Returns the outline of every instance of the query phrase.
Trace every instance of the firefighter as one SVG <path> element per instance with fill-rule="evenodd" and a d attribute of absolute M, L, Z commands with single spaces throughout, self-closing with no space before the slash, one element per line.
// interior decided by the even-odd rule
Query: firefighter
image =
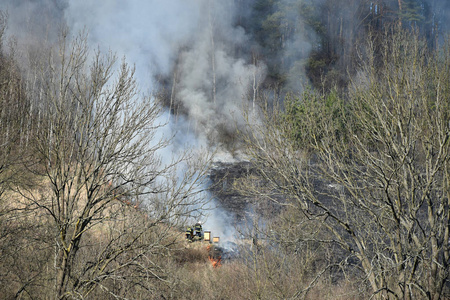
<path fill-rule="evenodd" d="M 192 241 L 194 235 L 194 231 L 192 227 L 188 226 L 190 227 L 187 227 L 186 234 L 186 238 L 188 241 Z"/>
<path fill-rule="evenodd" d="M 194 229 L 195 227 L 195 235 L 199 237 L 200 241 L 202 238 L 202 227 L 201 222 L 197 222 L 199 223 L 196 223 Z"/>

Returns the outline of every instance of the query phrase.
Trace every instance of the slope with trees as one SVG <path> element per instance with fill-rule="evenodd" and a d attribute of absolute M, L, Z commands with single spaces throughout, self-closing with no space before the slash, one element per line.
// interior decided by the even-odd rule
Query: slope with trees
<path fill-rule="evenodd" d="M 161 155 L 170 153 L 171 137 L 157 138 L 158 131 L 165 125 L 159 119 L 160 109 L 150 97 L 142 97 L 138 92 L 133 69 L 124 62 L 117 66 L 115 55 L 89 52 L 86 34 L 71 39 L 68 30 L 64 30 L 56 47 L 45 48 L 40 56 L 30 55 L 27 77 L 12 73 L 15 69 L 12 58 L 2 57 L 3 77 L 6 85 L 2 90 L 2 130 L 9 139 L 4 141 L 2 176 L 1 218 L 2 228 L 1 244 L 2 256 L 0 271 L 4 295 L 8 297 L 34 296 L 40 294 L 53 295 L 57 298 L 83 298 L 107 294 L 123 297 L 158 294 L 173 283 L 160 257 L 168 255 L 179 241 L 179 233 L 174 228 L 183 224 L 189 218 L 199 216 L 208 199 L 203 192 L 210 155 L 204 153 L 199 160 L 196 153 L 179 151 L 168 158 Z M 15 158 L 16 149 L 28 154 L 27 160 Z M 20 85 L 22 78 L 35 78 L 32 82 Z M 22 110 L 21 103 L 35 103 L 27 106 Z M 18 181 L 25 174 L 27 179 Z"/>
<path fill-rule="evenodd" d="M 267 110 L 264 124 L 252 126 L 248 139 L 248 154 L 253 158 L 266 185 L 265 189 L 256 186 L 252 191 L 262 197 L 270 190 L 285 195 L 287 201 L 281 205 L 297 212 L 287 223 L 302 228 L 301 236 L 284 238 L 279 231 L 280 244 L 296 244 L 301 255 L 310 240 L 330 248 L 338 248 L 333 252 L 340 257 L 339 261 L 330 260 L 318 273 L 332 270 L 333 265 L 341 269 L 342 274 L 361 274 L 362 286 L 366 285 L 374 298 L 418 298 L 441 299 L 449 296 L 450 206 L 448 190 L 449 139 L 450 135 L 448 98 L 449 86 L 449 57 L 448 46 L 431 51 L 427 49 L 426 40 L 397 28 L 386 37 L 379 57 L 373 43 L 369 43 L 364 61 L 347 94 L 340 96 L 336 93 L 321 95 L 314 92 L 305 92 L 302 98 L 291 98 L 287 103 L 285 112 Z M 307 288 L 295 295 L 308 292 Z"/>
<path fill-rule="evenodd" d="M 225 205 L 229 195 L 244 208 L 240 214 L 238 254 L 217 269 L 209 265 L 205 245 L 185 242 L 183 238 L 184 222 L 200 215 L 208 195 L 204 193 L 211 155 L 183 152 L 169 160 L 165 154 L 173 154 L 171 136 L 161 137 L 161 105 L 138 93 L 133 68 L 110 53 L 90 52 L 84 33 L 73 38 L 68 29 L 62 32 L 58 45 L 43 45 L 16 56 L 16 44 L 2 39 L 0 54 L 0 258 L 0 294 L 6 298 L 108 298 L 184 299 L 201 298 L 260 299 L 315 298 L 444 299 L 450 297 L 449 129 L 450 45 L 442 42 L 444 3 L 412 0 L 373 1 L 233 1 L 242 8 L 254 8 L 252 14 L 243 11 L 233 20 L 247 32 L 252 46 L 248 50 L 242 44 L 227 46 L 228 54 L 255 67 L 248 97 L 252 102 L 246 128 L 237 128 L 250 161 L 229 182 L 221 181 Z M 218 56 L 207 51 L 208 101 L 214 103 L 220 87 L 232 88 L 231 81 L 216 78 Z M 218 15 L 207 15 L 208 49 L 222 48 Z M 300 94 L 289 91 L 304 73 L 313 86 Z M 167 85 L 174 94 L 184 75 L 175 64 L 174 77 Z M 270 75 L 263 85 L 258 67 L 267 62 Z M 170 96 L 166 102 L 171 111 L 184 111 Z M 238 135 L 227 125 L 224 143 Z M 0 39 L 6 27 L 6 16 L 1 15 Z M 256 119 L 258 102 L 263 104 Z"/>

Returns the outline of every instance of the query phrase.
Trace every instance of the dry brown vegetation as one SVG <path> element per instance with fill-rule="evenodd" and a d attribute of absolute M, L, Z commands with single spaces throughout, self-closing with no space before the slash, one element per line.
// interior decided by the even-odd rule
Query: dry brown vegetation
<path fill-rule="evenodd" d="M 24 74 L 19 73 L 13 52 L 1 52 L 0 83 L 2 149 L 0 157 L 0 210 L 1 235 L 0 240 L 0 275 L 2 294 L 7 298 L 72 298 L 83 299 L 88 297 L 157 298 L 173 290 L 174 278 L 169 270 L 179 243 L 179 232 L 173 229 L 179 227 L 188 217 L 196 217 L 207 199 L 201 193 L 210 156 L 186 151 L 163 163 L 159 153 L 170 144 L 170 138 L 155 138 L 156 133 L 163 124 L 156 122 L 160 112 L 158 106 L 147 98 L 140 99 L 134 78 L 134 70 L 124 62 L 117 67 L 115 55 L 95 53 L 91 62 L 85 34 L 70 39 L 68 31 L 64 28 L 58 45 L 50 45 L 39 57 L 27 52 Z M 7 20 L 1 19 L 2 30 Z"/>
<path fill-rule="evenodd" d="M 218 258 L 207 242 L 186 242 L 183 225 L 202 214 L 206 199 L 204 192 L 211 164 L 211 154 L 184 152 L 164 164 L 160 155 L 171 142 L 170 138 L 158 138 L 160 107 L 148 98 L 139 96 L 133 70 L 125 61 L 118 65 L 114 54 L 89 53 L 86 34 L 71 38 L 68 29 L 63 30 L 58 44 L 44 48 L 39 56 L 28 53 L 28 67 L 20 71 L 13 49 L 5 51 L 2 37 L 6 24 L 6 16 L 0 15 L 0 152 L 0 295 L 6 299 L 396 299 L 443 299 L 449 297 L 450 161 L 449 97 L 450 93 L 450 48 L 430 53 L 416 35 L 394 34 L 381 44 L 369 44 L 359 74 L 345 95 L 305 92 L 301 98 L 286 97 L 285 110 L 275 105 L 262 107 L 262 119 L 248 121 L 250 131 L 240 132 L 251 162 L 226 180 L 219 178 L 224 202 L 236 207 L 241 221 L 237 227 L 236 255 Z"/>
<path fill-rule="evenodd" d="M 382 40 L 374 39 L 369 40 L 359 73 L 348 88 L 348 93 L 341 95 L 335 92 L 323 94 L 308 90 L 299 98 L 286 98 L 285 110 L 263 108 L 263 122 L 258 122 L 249 118 L 249 129 L 246 137 L 248 154 L 254 161 L 257 172 L 262 179 L 245 181 L 242 187 L 247 193 L 276 202 L 285 207 L 289 213 L 280 217 L 273 231 L 279 243 L 304 256 L 311 249 L 320 256 L 312 257 L 310 282 L 297 295 L 307 297 L 311 293 L 308 289 L 318 276 L 322 277 L 327 285 L 354 282 L 362 296 L 378 299 L 444 299 L 449 297 L 450 273 L 450 229 L 449 164 L 450 158 L 449 99 L 449 43 L 434 51 L 429 51 L 425 42 L 417 34 L 394 28 L 392 34 L 387 34 Z M 282 203 L 276 197 L 281 194 L 286 198 Z M 330 276 L 329 282 L 322 276 Z"/>
<path fill-rule="evenodd" d="M 101 286 L 90 293 L 87 298 L 108 298 L 108 294 L 124 295 L 136 299 L 285 299 L 295 294 L 311 281 L 321 265 L 319 256 L 323 253 L 321 249 L 313 249 L 298 256 L 286 251 L 273 251 L 268 243 L 259 243 L 259 247 L 253 246 L 247 239 L 239 243 L 240 255 L 223 261 L 220 267 L 215 268 L 209 259 L 208 242 L 187 242 L 181 230 L 162 224 L 152 227 L 152 223 L 144 211 L 117 200 L 111 204 L 111 209 L 105 211 L 105 220 L 98 226 L 88 232 L 80 246 L 80 257 L 75 263 L 74 268 L 82 270 L 92 262 L 102 263 L 96 259 L 106 249 L 104 245 L 112 241 L 111 237 L 120 239 L 120 245 L 129 242 L 129 236 L 116 235 L 116 232 L 132 231 L 144 227 L 149 229 L 139 237 L 142 241 L 135 243 L 133 248 L 127 249 L 127 257 L 140 256 L 140 246 L 148 247 L 149 242 L 159 245 L 141 259 L 133 259 L 132 263 L 142 263 L 149 259 L 155 267 L 152 274 L 143 274 L 137 269 L 132 268 L 109 281 L 104 281 Z M 31 213 L 26 210 L 18 210 L 14 220 L 8 219 L 8 224 L 2 223 L 2 230 L 9 235 L 2 236 L 0 268 L 2 288 L 0 292 L 5 299 L 20 298 L 54 298 L 40 295 L 49 295 L 53 294 L 54 276 L 54 229 L 50 226 L 50 218 L 45 214 L 39 214 L 37 209 Z M 324 275 L 316 281 L 307 294 L 306 299 L 362 299 L 361 295 L 356 296 L 350 280 L 334 282 L 331 276 Z M 130 264 L 129 258 L 121 257 L 113 266 L 119 266 L 124 258 Z M 144 285 L 147 280 L 152 280 L 151 288 Z M 111 212 L 115 212 L 114 218 L 107 218 Z M 9 217 L 14 216 L 10 210 Z M 18 208 L 16 204 L 10 206 Z"/>

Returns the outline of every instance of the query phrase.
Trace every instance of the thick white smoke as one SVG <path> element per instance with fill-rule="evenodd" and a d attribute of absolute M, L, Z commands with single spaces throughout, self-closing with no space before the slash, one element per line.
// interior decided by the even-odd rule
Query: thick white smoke
<path fill-rule="evenodd" d="M 102 52 L 110 50 L 126 58 L 127 62 L 136 66 L 137 80 L 143 92 L 150 95 L 156 87 L 154 81 L 159 75 L 171 77 L 176 73 L 175 83 L 172 96 L 182 105 L 185 115 L 172 118 L 167 110 L 160 121 L 169 123 L 160 133 L 161 137 L 171 137 L 176 133 L 173 147 L 165 150 L 163 159 L 169 162 L 178 149 L 191 148 L 209 145 L 218 146 L 214 142 L 223 131 L 231 132 L 235 125 L 240 126 L 242 122 L 240 110 L 254 101 L 256 92 L 265 76 L 265 66 L 252 60 L 250 46 L 252 41 L 243 28 L 235 25 L 236 4 L 241 1 L 229 0 L 126 0 L 86 0 L 82 1 L 54 0 L 1 0 L 0 10 L 8 12 L 8 34 L 15 36 L 20 47 L 37 49 L 46 43 L 56 43 L 62 25 L 66 22 L 73 35 L 82 30 L 88 31 L 91 49 L 99 47 Z M 295 59 L 308 56 L 312 41 L 307 38 L 305 32 L 298 31 L 292 40 L 286 41 L 285 52 L 280 55 Z M 229 222 L 231 218 L 219 210 L 212 210 L 204 229 L 210 229 L 215 234 L 232 236 Z M 430 0 L 426 2 L 436 11 L 440 28 L 446 29 L 448 5 L 445 0 Z M 304 74 L 304 65 L 299 65 L 290 71 L 288 81 L 291 87 L 296 86 Z M 297 2 L 292 0 L 281 0 L 290 8 L 288 19 L 296 23 L 299 17 L 295 9 Z M 232 159 L 232 154 L 222 156 Z M 348 18 L 353 18 L 349 12 Z"/>
<path fill-rule="evenodd" d="M 92 44 L 111 49 L 126 56 L 128 61 L 136 64 L 138 80 L 141 86 L 152 89 L 152 80 L 159 74 L 171 76 L 173 71 L 177 73 L 177 87 L 173 95 L 183 106 L 187 112 L 188 119 L 183 121 L 184 117 L 166 118 L 171 121 L 167 135 L 177 131 L 176 139 L 179 143 L 176 147 L 189 145 L 195 147 L 200 145 L 204 146 L 207 140 L 216 139 L 219 128 L 230 131 L 241 115 L 240 111 L 244 105 L 245 97 L 251 87 L 256 76 L 258 81 L 263 80 L 264 69 L 235 56 L 236 49 L 246 47 L 248 39 L 243 29 L 233 25 L 234 8 L 233 1 L 200 0 L 190 1 L 180 0 L 162 1 L 156 0 L 143 2 L 136 0 L 121 2 L 110 0 L 101 2 L 95 1 L 71 2 L 66 10 L 66 15 L 70 28 L 76 31 L 87 27 Z M 234 230 L 230 223 L 232 218 L 221 209 L 212 209 L 215 205 L 214 201 L 206 212 L 209 216 L 205 219 L 204 230 L 211 230 L 214 236 L 221 236 L 222 240 L 234 239 Z"/>
<path fill-rule="evenodd" d="M 136 65 L 138 79 L 141 86 L 145 88 L 151 88 L 152 76 L 157 73 L 166 73 L 170 70 L 179 47 L 185 43 L 192 35 L 196 27 L 202 1 L 189 1 L 177 0 L 165 1 L 155 0 L 143 1 L 137 0 L 121 1 L 113 0 L 97 1 L 92 0 L 88 1 L 73 1 L 69 3 L 65 13 L 69 27 L 76 32 L 87 28 L 92 45 L 98 45 L 104 50 L 110 49 L 120 56 L 126 56 L 127 61 Z"/>
<path fill-rule="evenodd" d="M 196 132 L 205 134 L 211 140 L 216 141 L 219 135 L 225 132 L 231 132 L 234 126 L 242 126 L 241 111 L 248 103 L 248 98 L 252 98 L 253 89 L 264 79 L 264 67 L 255 65 L 235 55 L 237 51 L 244 49 L 250 44 L 249 39 L 242 28 L 233 26 L 234 2 L 206 0 L 202 1 L 201 12 L 197 27 L 189 42 L 187 49 L 180 53 L 179 61 L 174 70 L 180 76 L 176 84 L 175 97 L 183 106 L 190 118 L 195 121 L 193 125 Z"/>
<path fill-rule="evenodd" d="M 241 115 L 240 111 L 249 92 L 264 79 L 264 68 L 254 66 L 249 59 L 238 58 L 236 54 L 239 50 L 247 47 L 248 39 L 243 29 L 234 25 L 235 1 L 201 0 L 172 0 L 168 1 L 154 0 L 130 0 L 126 1 L 110 0 L 98 1 L 94 0 L 78 1 L 52 0 L 6 0 L 0 4 L 0 9 L 9 12 L 9 34 L 14 35 L 19 43 L 33 45 L 46 40 L 56 44 L 62 24 L 67 23 L 72 36 L 83 30 L 87 31 L 91 49 L 99 48 L 103 52 L 112 51 L 119 57 L 125 57 L 127 62 L 135 65 L 137 81 L 143 93 L 151 94 L 156 87 L 154 80 L 158 74 L 170 76 L 175 68 L 177 75 L 178 85 L 174 95 L 187 111 L 188 119 L 182 116 L 170 118 L 167 111 L 160 122 L 170 121 L 160 133 L 161 136 L 169 137 L 175 134 L 175 145 L 170 149 L 165 149 L 163 159 L 169 161 L 172 154 L 185 147 L 199 147 L 207 145 L 206 140 L 217 136 L 219 126 L 230 131 Z M 207 226 L 221 234 L 229 233 L 229 229 L 223 229 L 227 216 L 218 210 L 210 210 Z"/>
<path fill-rule="evenodd" d="M 192 137 L 188 140 L 181 138 L 189 134 L 186 130 L 195 132 L 197 140 L 194 144 L 200 141 L 203 146 L 207 140 L 213 145 L 222 131 L 231 132 L 236 125 L 242 124 L 241 109 L 247 104 L 245 99 L 264 78 L 264 66 L 255 66 L 250 62 L 236 56 L 236 52 L 247 47 L 249 39 L 242 28 L 234 25 L 235 6 L 233 1 L 203 0 L 186 1 L 182 0 L 165 1 L 155 0 L 148 1 L 132 0 L 124 2 L 115 0 L 96 1 L 69 2 L 64 12 L 70 28 L 75 32 L 85 29 L 89 32 L 91 45 L 100 45 L 102 50 L 110 49 L 122 56 L 126 56 L 128 62 L 136 65 L 137 79 L 143 91 L 148 92 L 154 88 L 154 79 L 159 76 L 172 76 L 176 72 L 176 87 L 172 96 L 181 104 L 187 115 L 187 120 L 183 123 L 184 116 L 177 116 L 177 122 L 171 124 L 170 128 L 182 132 L 180 141 L 192 144 Z M 175 121 L 168 116 L 167 120 Z"/>

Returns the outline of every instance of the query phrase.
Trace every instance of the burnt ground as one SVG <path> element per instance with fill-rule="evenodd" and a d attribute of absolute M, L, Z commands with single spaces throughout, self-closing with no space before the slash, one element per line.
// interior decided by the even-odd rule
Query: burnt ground
<path fill-rule="evenodd" d="M 210 190 L 220 206 L 234 217 L 234 222 L 240 229 L 244 224 L 248 226 L 249 222 L 253 222 L 252 216 L 255 211 L 258 218 L 262 218 L 266 221 L 273 217 L 276 218 L 283 207 L 268 199 L 246 195 L 236 187 L 240 179 L 250 176 L 263 189 L 267 187 L 255 167 L 249 162 L 242 161 L 234 163 L 217 163 L 210 173 L 210 179 L 212 184 Z M 236 244 L 222 244 L 216 249 L 221 252 L 220 256 L 225 260 L 234 258 L 240 250 Z M 335 192 L 336 188 L 327 182 L 318 180 L 314 184 L 319 194 L 326 195 Z M 258 242 L 258 238 L 264 239 L 265 237 L 258 234 L 251 239 L 243 234 L 241 242 L 247 239 L 247 243 L 243 242 L 242 247 L 250 247 Z M 334 255 L 334 260 L 339 261 L 347 258 L 340 248 L 336 247 L 332 251 Z M 280 203 L 286 202 L 285 197 L 272 190 L 270 194 Z M 335 274 L 334 278 L 341 278 L 340 270 L 333 270 Z M 320 199 L 324 202 L 332 206 L 331 199 Z M 352 261 L 351 264 L 358 264 Z"/>
<path fill-rule="evenodd" d="M 234 219 L 234 225 L 240 226 L 254 221 L 254 215 L 269 222 L 272 217 L 276 218 L 283 209 L 282 203 L 286 203 L 286 195 L 282 195 L 279 191 L 269 190 L 261 176 L 259 176 L 257 169 L 251 162 L 245 161 L 229 163 L 220 162 L 215 164 L 210 173 L 210 180 L 211 182 L 210 191 L 221 209 L 229 213 Z M 323 203 L 336 215 L 344 213 L 341 208 L 341 204 L 339 198 L 335 196 L 342 192 L 341 187 L 335 184 L 320 179 L 317 177 L 312 181 L 317 198 Z M 251 177 L 266 195 L 270 195 L 271 198 L 276 198 L 277 203 L 266 197 L 248 195 L 243 193 L 245 188 L 239 189 L 240 181 L 246 177 Z M 308 211 L 311 213 L 319 214 L 323 212 L 321 208 L 310 205 Z"/>
<path fill-rule="evenodd" d="M 241 162 L 229 163 L 219 162 L 215 164 L 210 173 L 210 180 L 211 182 L 210 191 L 221 209 L 225 210 L 235 218 L 234 222 L 239 222 L 245 219 L 252 208 L 252 204 L 256 201 L 253 197 L 244 194 L 236 188 L 239 180 L 257 172 L 256 171 L 250 162 L 242 161 Z"/>
<path fill-rule="evenodd" d="M 267 199 L 256 198 L 256 197 L 250 195 L 246 195 L 237 188 L 240 180 L 248 176 L 252 176 L 254 178 L 260 178 L 257 173 L 256 169 L 249 161 L 240 161 L 231 163 L 217 162 L 210 172 L 210 180 L 211 182 L 210 191 L 222 209 L 233 215 L 236 223 L 240 223 L 245 220 L 248 219 L 253 210 L 262 210 L 274 212 L 281 210 L 279 206 Z"/>

